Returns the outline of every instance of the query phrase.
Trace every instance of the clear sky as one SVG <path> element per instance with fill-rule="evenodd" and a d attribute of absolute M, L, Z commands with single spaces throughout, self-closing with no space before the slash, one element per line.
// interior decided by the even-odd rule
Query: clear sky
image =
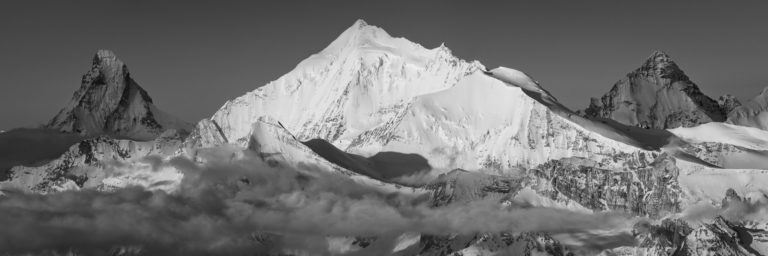
<path fill-rule="evenodd" d="M 443 42 L 460 58 L 480 61 L 489 67 L 505 66 L 525 71 L 538 80 L 566 105 L 574 109 L 586 107 L 590 98 L 602 95 L 618 80 L 635 68 L 655 49 L 666 51 L 703 91 L 713 98 L 728 92 L 746 100 L 768 85 L 768 1 L 489 1 L 211 1 L 199 3 L 191 1 L 22 1 L 8 0 L 0 3 L 0 129 L 34 125 L 46 122 L 71 98 L 97 49 L 112 49 L 128 65 L 134 79 L 148 91 L 160 108 L 189 121 L 196 121 L 213 113 L 226 101 L 267 83 L 292 69 L 298 62 L 323 48 L 359 18 L 384 29 L 394 36 L 403 37 L 432 49 Z"/>

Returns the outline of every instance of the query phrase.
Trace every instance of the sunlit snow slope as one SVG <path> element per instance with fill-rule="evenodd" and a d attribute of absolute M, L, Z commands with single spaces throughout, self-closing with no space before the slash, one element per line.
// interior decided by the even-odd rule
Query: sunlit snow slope
<path fill-rule="evenodd" d="M 324 139 L 340 147 L 345 147 L 359 134 L 376 126 L 393 116 L 403 107 L 402 101 L 420 95 L 453 87 L 459 79 L 482 67 L 478 62 L 467 62 L 454 57 L 446 47 L 442 46 L 430 50 L 404 39 L 391 37 L 383 30 L 359 20 L 344 32 L 325 49 L 303 61 L 293 70 L 276 80 L 236 99 L 229 101 L 208 120 L 202 121 L 198 126 L 204 141 L 212 141 L 204 138 L 218 137 L 227 142 L 241 142 L 249 130 L 250 124 L 260 116 L 267 115 L 277 118 L 284 126 L 302 140 L 317 138 Z"/>

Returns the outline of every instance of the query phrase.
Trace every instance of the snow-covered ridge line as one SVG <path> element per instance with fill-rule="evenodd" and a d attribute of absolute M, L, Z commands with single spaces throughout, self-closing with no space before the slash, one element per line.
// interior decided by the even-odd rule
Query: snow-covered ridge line
<path fill-rule="evenodd" d="M 673 140 L 674 135 L 664 130 L 648 130 L 640 129 L 607 120 L 596 121 L 581 117 L 575 112 L 562 105 L 556 98 L 529 76 L 522 72 L 517 70 L 503 67 L 484 72 L 508 85 L 521 88 L 527 95 L 540 103 L 546 106 L 551 110 L 568 121 L 572 122 L 586 130 L 594 131 L 607 138 L 614 140 L 636 147 L 647 150 L 659 150 Z"/>

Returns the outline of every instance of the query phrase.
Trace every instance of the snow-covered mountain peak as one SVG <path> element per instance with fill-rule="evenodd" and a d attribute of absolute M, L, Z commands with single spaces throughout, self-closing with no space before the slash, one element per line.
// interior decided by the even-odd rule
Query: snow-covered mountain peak
<path fill-rule="evenodd" d="M 452 55 L 445 45 L 432 49 L 427 49 L 406 39 L 392 37 L 382 29 L 359 20 L 345 31 L 324 50 L 307 58 L 291 71 L 278 79 L 227 103 L 206 123 L 206 127 L 217 127 L 221 129 L 203 129 L 217 134 L 199 134 L 203 138 L 223 138 L 215 141 L 237 141 L 247 136 L 252 122 L 262 116 L 267 115 L 280 118 L 280 122 L 302 140 L 318 138 L 326 140 L 341 148 L 345 147 L 360 134 L 382 124 L 405 107 L 413 97 L 438 91 L 454 86 L 460 79 L 484 67 L 478 62 L 467 62 Z"/>
<path fill-rule="evenodd" d="M 372 25 L 360 19 L 347 29 L 321 52 L 321 55 L 333 58 L 351 51 L 360 51 L 364 53 L 368 52 L 373 54 L 384 53 L 401 56 L 410 60 L 418 64 L 422 59 L 433 57 L 436 55 L 451 56 L 451 51 L 443 44 L 433 49 L 429 49 L 417 43 L 412 42 L 404 38 L 392 36 L 382 28 Z"/>
<path fill-rule="evenodd" d="M 80 88 L 75 92 L 71 101 L 48 123 L 46 127 L 66 132 L 78 133 L 86 136 L 111 135 L 139 140 L 152 140 L 167 129 L 176 129 L 185 130 L 189 128 L 188 124 L 157 109 L 148 93 L 132 79 L 127 67 L 111 50 L 99 50 L 93 58 L 91 69 L 83 76 Z"/>

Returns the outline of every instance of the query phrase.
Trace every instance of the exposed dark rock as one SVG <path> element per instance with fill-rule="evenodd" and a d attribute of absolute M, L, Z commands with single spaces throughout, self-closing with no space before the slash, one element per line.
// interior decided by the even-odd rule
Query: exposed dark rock
<path fill-rule="evenodd" d="M 150 140 L 156 138 L 166 129 L 191 130 L 191 125 L 164 113 L 155 107 L 149 94 L 132 79 L 126 65 L 110 51 L 100 49 L 94 57 L 91 69 L 83 76 L 81 86 L 74 94 L 69 104 L 64 108 L 48 123 L 46 127 L 66 132 L 76 133 L 86 136 L 93 136 L 108 135 L 137 140 Z"/>
<path fill-rule="evenodd" d="M 673 213 L 679 211 L 679 201 L 680 189 L 677 183 L 678 170 L 675 164 L 675 159 L 667 155 L 662 155 L 649 165 L 635 169 L 613 170 L 600 168 L 597 162 L 580 158 L 553 160 L 528 171 L 527 184 L 539 190 L 538 192 L 554 200 L 563 196 L 593 210 L 615 210 L 628 212 L 634 215 L 656 217 L 662 216 L 666 213 Z"/>

